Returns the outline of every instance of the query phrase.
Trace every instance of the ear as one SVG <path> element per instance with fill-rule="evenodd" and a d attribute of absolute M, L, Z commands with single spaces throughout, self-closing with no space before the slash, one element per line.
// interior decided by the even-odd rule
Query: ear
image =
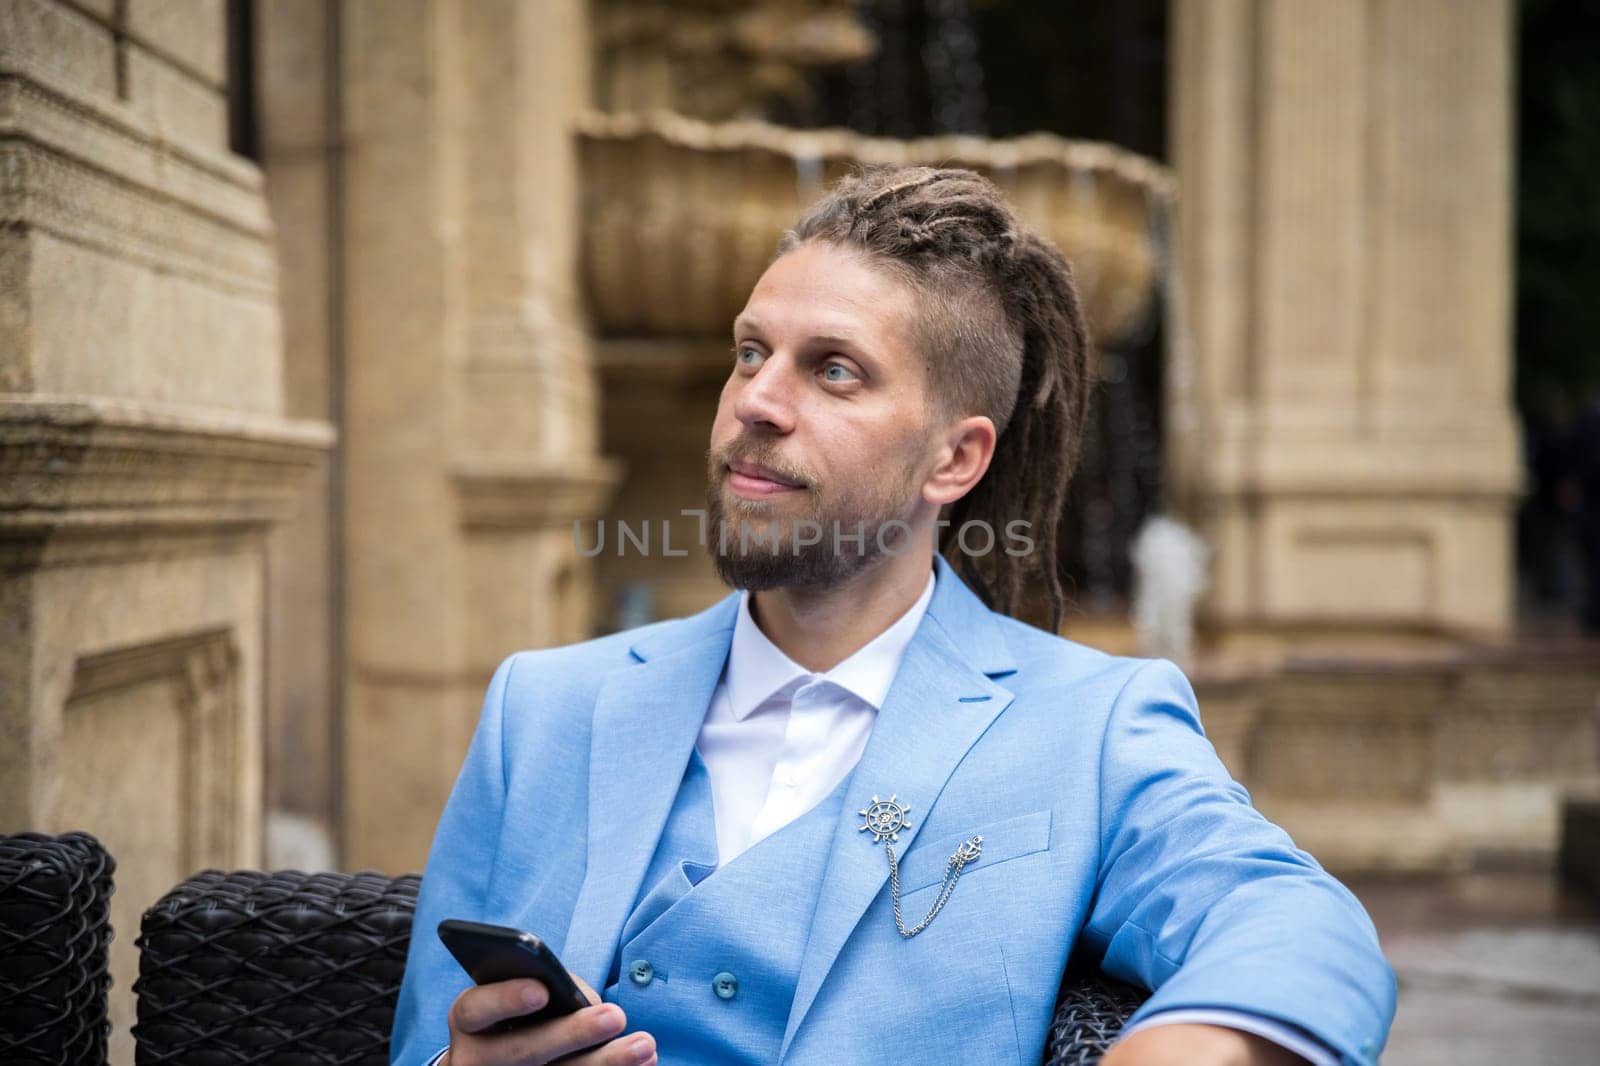
<path fill-rule="evenodd" d="M 961 419 L 946 430 L 938 443 L 937 462 L 922 487 L 923 499 L 940 506 L 957 501 L 967 494 L 986 473 L 994 454 L 997 436 L 992 420 L 986 416 L 972 415 Z"/>

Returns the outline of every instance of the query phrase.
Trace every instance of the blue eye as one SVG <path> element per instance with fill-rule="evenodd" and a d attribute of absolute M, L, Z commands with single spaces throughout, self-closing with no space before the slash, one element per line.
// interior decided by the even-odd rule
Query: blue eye
<path fill-rule="evenodd" d="M 743 365 L 750 366 L 758 365 L 759 361 L 765 358 L 759 350 L 746 346 L 735 346 L 736 361 Z M 754 355 L 755 359 L 746 359 L 746 353 Z"/>
<path fill-rule="evenodd" d="M 829 381 L 842 383 L 855 379 L 855 374 L 842 364 L 835 363 L 827 365 L 824 370 L 825 379 Z M 847 376 L 841 376 L 834 374 L 834 371 L 838 371 Z"/>

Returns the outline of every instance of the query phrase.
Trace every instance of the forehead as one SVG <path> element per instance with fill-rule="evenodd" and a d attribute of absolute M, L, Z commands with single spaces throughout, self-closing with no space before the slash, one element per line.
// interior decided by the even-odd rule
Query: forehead
<path fill-rule="evenodd" d="M 901 346 L 909 339 L 905 328 L 915 300 L 913 292 L 886 269 L 871 264 L 863 255 L 820 242 L 809 242 L 776 260 L 757 282 L 742 313 L 735 319 L 735 330 L 758 327 L 762 332 L 849 339 L 873 347 Z"/>

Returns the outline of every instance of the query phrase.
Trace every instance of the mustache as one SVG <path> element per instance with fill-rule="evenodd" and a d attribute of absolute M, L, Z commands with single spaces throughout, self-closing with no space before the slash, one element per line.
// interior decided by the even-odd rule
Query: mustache
<path fill-rule="evenodd" d="M 817 479 L 810 471 L 789 462 L 778 456 L 774 447 L 762 444 L 753 444 L 740 438 L 720 450 L 708 453 L 708 463 L 718 475 L 731 461 L 758 465 L 769 470 L 781 478 L 803 487 L 813 487 Z"/>

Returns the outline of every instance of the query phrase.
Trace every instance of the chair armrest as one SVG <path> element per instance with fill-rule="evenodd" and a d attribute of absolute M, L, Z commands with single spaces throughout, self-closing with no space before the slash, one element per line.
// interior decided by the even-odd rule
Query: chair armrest
<path fill-rule="evenodd" d="M 140 1063 L 279 1061 L 326 1063 L 387 1063 L 389 1035 L 405 963 L 420 876 L 393 877 L 370 871 L 353 874 L 209 870 L 185 880 L 144 913 L 139 937 L 140 975 L 134 986 L 138 1018 L 133 1030 Z"/>

